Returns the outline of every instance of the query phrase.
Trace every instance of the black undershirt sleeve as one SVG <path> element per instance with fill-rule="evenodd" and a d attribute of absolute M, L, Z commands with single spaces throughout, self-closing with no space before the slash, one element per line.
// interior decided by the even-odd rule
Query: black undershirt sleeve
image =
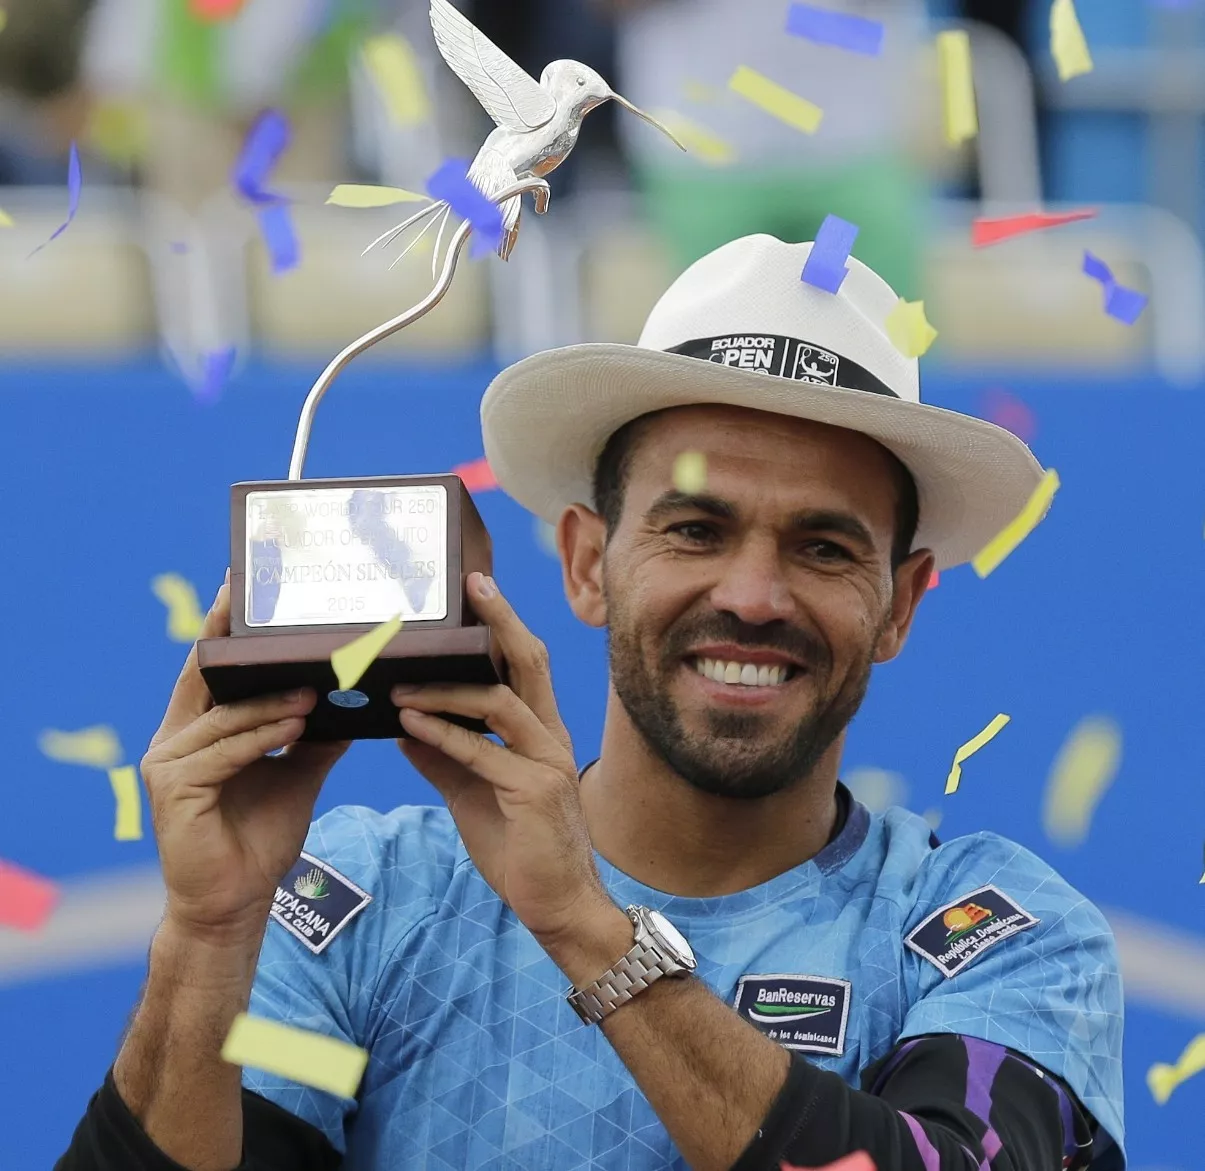
<path fill-rule="evenodd" d="M 118 1092 L 110 1070 L 100 1090 L 93 1096 L 65 1154 L 56 1163 L 53 1171 L 184 1171 L 182 1166 L 164 1154 L 146 1134 Z M 320 1130 L 264 1098 L 245 1089 L 242 1094 L 244 1117 L 244 1159 L 234 1171 L 337 1171 L 343 1159 Z"/>
<path fill-rule="evenodd" d="M 1014 1051 L 953 1035 L 935 1035 L 906 1042 L 863 1073 L 863 1090 L 852 1089 L 836 1074 L 822 1070 L 795 1053 L 786 1082 L 757 1134 L 731 1171 L 779 1171 L 780 1163 L 819 1168 L 855 1151 L 867 1151 L 880 1171 L 974 1171 L 982 1165 L 997 1171 L 1073 1171 L 1087 1166 L 1092 1154 L 1093 1124 L 1072 1093 L 1058 1079 Z M 987 1086 L 980 1077 L 970 1077 L 969 1045 L 994 1051 L 998 1064 Z"/>

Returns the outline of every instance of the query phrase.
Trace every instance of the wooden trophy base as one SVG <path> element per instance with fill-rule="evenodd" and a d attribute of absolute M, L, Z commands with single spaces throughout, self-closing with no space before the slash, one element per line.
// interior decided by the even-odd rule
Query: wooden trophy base
<path fill-rule="evenodd" d="M 298 633 L 231 636 L 199 640 L 197 646 L 200 671 L 216 703 L 222 704 L 308 686 L 319 695 L 300 740 L 313 741 L 396 738 L 406 735 L 399 721 L 399 710 L 389 697 L 392 686 L 399 683 L 458 683 L 493 684 L 503 681 L 505 670 L 500 650 L 488 626 L 476 626 L 426 630 L 402 629 L 373 662 L 351 692 L 339 692 L 329 655 L 360 633 L 326 629 Z M 480 721 L 448 714 L 443 718 L 476 731 L 488 731 Z M 363 706 L 342 706 L 351 700 Z"/>
<path fill-rule="evenodd" d="M 232 486 L 230 636 L 198 641 L 198 667 L 218 705 L 309 686 L 319 696 L 301 739 L 313 741 L 396 738 L 404 734 L 389 691 L 397 683 L 497 683 L 504 680 L 504 659 L 488 627 L 480 623 L 467 603 L 464 584 L 469 573 L 493 571 L 490 537 L 467 490 L 456 475 L 445 474 L 345 479 L 246 482 Z M 395 603 L 416 609 L 352 689 L 340 692 L 330 655 L 374 628 L 393 614 Z M 371 590 L 385 577 L 390 583 L 422 580 L 426 588 L 410 596 L 400 585 L 387 606 Z M 376 610 L 375 621 L 332 620 L 326 616 Z M 478 731 L 487 731 L 480 722 L 448 714 L 447 719 Z"/>

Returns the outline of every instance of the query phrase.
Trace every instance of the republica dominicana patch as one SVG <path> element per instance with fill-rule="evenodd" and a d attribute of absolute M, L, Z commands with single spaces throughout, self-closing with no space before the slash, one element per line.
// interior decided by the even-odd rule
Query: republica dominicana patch
<path fill-rule="evenodd" d="M 991 946 L 1039 923 L 1039 919 L 1031 915 L 996 887 L 988 884 L 934 911 L 905 937 L 905 943 L 910 949 L 931 962 L 948 978 L 955 975 Z"/>
<path fill-rule="evenodd" d="M 772 1040 L 791 1050 L 840 1056 L 843 1052 L 850 1004 L 850 982 L 840 979 L 807 975 L 751 975 L 744 975 L 738 982 L 733 1008 Z"/>
<path fill-rule="evenodd" d="M 326 863 L 304 852 L 277 888 L 270 915 L 315 954 L 320 954 L 344 926 L 373 899 L 370 895 Z"/>

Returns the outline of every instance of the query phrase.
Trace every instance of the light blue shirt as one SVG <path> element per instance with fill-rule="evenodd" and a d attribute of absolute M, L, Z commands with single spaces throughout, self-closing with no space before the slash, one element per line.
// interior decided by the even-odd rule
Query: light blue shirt
<path fill-rule="evenodd" d="M 248 1068 L 244 1085 L 318 1127 L 345 1156 L 346 1171 L 432 1169 L 655 1171 L 687 1167 L 648 1102 L 599 1028 L 583 1026 L 565 999 L 568 981 L 478 873 L 445 808 L 407 807 L 384 814 L 353 806 L 336 809 L 313 825 L 303 858 L 277 894 L 279 920 L 269 924 L 251 1001 L 252 1013 L 352 1041 L 371 1053 L 359 1095 L 353 1102 Z M 901 808 L 876 816 L 854 802 L 842 832 L 815 858 L 747 891 L 713 898 L 681 898 L 650 889 L 598 858 L 601 877 L 617 903 L 658 908 L 689 940 L 698 960 L 698 976 L 722 999 L 777 1038 L 797 1037 L 809 1059 L 858 1086 L 860 1072 L 908 1037 L 949 1031 L 1009 1046 L 1064 1079 L 1117 1145 L 1094 1164 L 1102 1171 L 1122 1166 L 1122 992 L 1113 938 L 1100 912 L 1031 852 L 990 832 L 971 835 L 934 847 L 925 821 Z"/>

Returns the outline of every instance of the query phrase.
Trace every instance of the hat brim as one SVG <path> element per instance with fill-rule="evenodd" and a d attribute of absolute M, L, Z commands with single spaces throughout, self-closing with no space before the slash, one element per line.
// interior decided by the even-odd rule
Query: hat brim
<path fill-rule="evenodd" d="M 893 452 L 911 472 L 918 487 L 919 523 L 914 549 L 932 549 L 938 570 L 968 562 L 1025 507 L 1044 471 L 1024 443 L 1001 427 L 942 408 L 866 392 L 773 377 L 656 350 L 611 343 L 592 343 L 545 351 L 522 360 L 501 372 L 488 387 L 481 406 L 485 455 L 500 486 L 519 503 L 549 523 L 556 523 L 565 508 L 574 503 L 591 504 L 594 466 L 608 438 L 622 425 L 644 414 L 670 407 L 709 403 L 739 406 L 823 423 L 865 433 Z"/>

